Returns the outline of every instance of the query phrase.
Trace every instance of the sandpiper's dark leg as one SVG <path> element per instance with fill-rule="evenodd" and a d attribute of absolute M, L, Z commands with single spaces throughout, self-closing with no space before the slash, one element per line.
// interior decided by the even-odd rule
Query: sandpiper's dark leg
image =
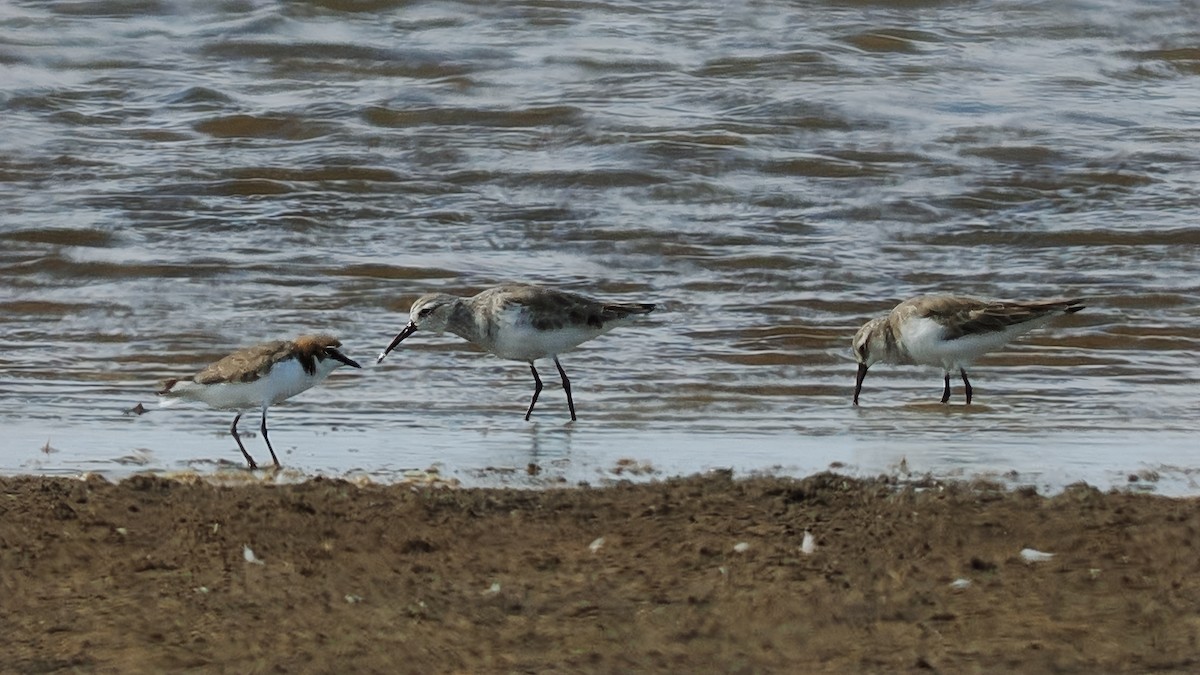
<path fill-rule="evenodd" d="M 868 370 L 867 364 L 863 363 L 859 363 L 857 369 L 857 373 L 853 397 L 852 400 L 854 406 L 859 406 L 859 397 L 862 385 Z"/>
<path fill-rule="evenodd" d="M 965 394 L 966 404 L 971 404 L 973 391 L 966 372 L 965 369 L 960 369 L 960 373 L 965 386 Z"/>
<path fill-rule="evenodd" d="M 941 399 L 941 403 L 945 404 L 949 400 L 951 395 L 950 378 L 950 374 L 947 372 L 944 379 L 944 388 L 943 395 Z"/>
<path fill-rule="evenodd" d="M 267 412 L 267 408 L 263 407 L 261 431 L 268 447 L 274 464 L 278 468 L 282 467 L 276 456 L 269 440 L 267 433 L 266 416 Z"/>
<path fill-rule="evenodd" d="M 530 361 L 530 366 L 531 372 L 535 380 L 535 389 L 525 417 L 526 421 L 529 420 L 533 409 L 543 388 L 543 384 L 534 365 Z"/>
<path fill-rule="evenodd" d="M 554 361 L 562 380 L 563 387 L 566 394 L 567 399 L 572 421 L 577 420 L 569 380 L 556 355 Z"/>
<path fill-rule="evenodd" d="M 258 469 L 257 465 L 253 458 L 248 453 L 245 449 L 240 439 L 237 429 L 237 424 L 243 414 L 239 412 L 235 417 L 231 426 L 230 431 L 238 445 L 248 464 L 250 469 Z"/>

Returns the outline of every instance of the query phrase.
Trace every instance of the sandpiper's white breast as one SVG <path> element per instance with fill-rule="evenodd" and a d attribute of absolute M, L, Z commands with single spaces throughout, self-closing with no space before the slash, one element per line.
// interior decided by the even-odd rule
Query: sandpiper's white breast
<path fill-rule="evenodd" d="M 490 338 L 490 344 L 482 345 L 500 358 L 529 362 L 565 352 L 605 332 L 606 328 L 566 324 L 559 328 L 539 329 L 534 327 L 528 309 L 520 306 L 510 306 L 501 311 L 495 318 L 495 325 Z"/>

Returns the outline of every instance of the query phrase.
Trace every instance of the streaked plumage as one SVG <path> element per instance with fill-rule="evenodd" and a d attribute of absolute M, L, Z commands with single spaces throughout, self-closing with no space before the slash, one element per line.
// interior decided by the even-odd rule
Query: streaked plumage
<path fill-rule="evenodd" d="M 971 404 L 972 392 L 966 369 L 976 358 L 1047 322 L 1057 316 L 1077 312 L 1084 308 L 1079 299 L 1061 299 L 1021 302 L 982 299 L 960 296 L 928 295 L 911 298 L 897 305 L 887 316 L 874 319 L 862 326 L 854 337 L 853 347 L 858 366 L 853 402 L 857 405 L 863 380 L 869 367 L 879 362 L 938 366 L 944 370 L 943 404 L 950 399 L 950 373 L 958 370 L 964 383 L 966 403 Z"/>
<path fill-rule="evenodd" d="M 262 407 L 261 431 L 275 465 L 280 466 L 267 435 L 266 416 L 268 407 L 299 394 L 325 379 L 334 369 L 346 365 L 356 368 L 361 367 L 339 351 L 340 341 L 330 335 L 303 335 L 291 341 L 274 341 L 241 349 L 212 364 L 190 378 L 164 380 L 157 391 L 163 405 L 170 405 L 180 400 L 200 401 L 214 408 L 239 410 L 230 429 L 250 468 L 257 468 L 257 464 L 245 449 L 236 431 L 242 408 Z"/>
<path fill-rule="evenodd" d="M 445 294 L 429 294 L 416 299 L 411 308 L 409 322 L 378 357 L 379 363 L 402 341 L 420 328 L 437 333 L 449 331 L 503 359 L 528 362 L 535 381 L 535 389 L 525 417 L 529 419 L 543 385 L 534 364 L 535 360 L 548 357 L 553 359 L 562 380 L 572 420 L 576 418 L 569 380 L 558 359 L 558 355 L 602 334 L 638 315 L 648 314 L 655 308 L 654 304 L 601 302 L 579 295 L 532 285 L 512 284 L 491 288 L 467 299 Z"/>

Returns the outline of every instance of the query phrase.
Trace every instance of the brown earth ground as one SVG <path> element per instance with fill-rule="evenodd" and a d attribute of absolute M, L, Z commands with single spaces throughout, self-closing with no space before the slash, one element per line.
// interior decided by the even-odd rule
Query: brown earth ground
<path fill-rule="evenodd" d="M 442 489 L 365 485 L 318 479 L 299 484 L 226 486 L 142 476 L 114 484 L 98 478 L 0 478 L 0 670 L 7 672 L 461 672 L 1200 672 L 1200 500 L 1113 493 L 1078 486 L 1052 498 L 980 483 L 899 485 L 824 474 L 801 480 L 714 475 L 641 484 L 544 490 Z M 1027 547 L 1055 554 L 1049 561 L 1026 563 L 1019 554 Z M 816 550 L 802 552 L 805 530 L 814 534 Z"/>

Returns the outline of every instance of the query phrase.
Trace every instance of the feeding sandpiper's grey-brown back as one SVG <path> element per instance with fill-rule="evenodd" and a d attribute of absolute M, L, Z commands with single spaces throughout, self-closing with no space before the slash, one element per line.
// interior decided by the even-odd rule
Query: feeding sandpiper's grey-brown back
<path fill-rule="evenodd" d="M 963 380 L 966 404 L 971 404 L 973 392 L 966 369 L 977 357 L 999 348 L 1013 339 L 1061 315 L 1074 313 L 1084 308 L 1080 299 L 1058 299 L 1023 302 L 984 299 L 950 295 L 926 295 L 912 298 L 899 304 L 888 315 L 870 320 L 858 330 L 853 340 L 853 348 L 858 367 L 853 398 L 854 405 L 858 405 L 860 391 L 868 369 L 877 362 L 937 366 L 944 370 L 944 388 L 941 402 L 946 403 L 950 397 L 950 373 L 957 370 Z"/>
<path fill-rule="evenodd" d="M 233 352 L 189 378 L 169 379 L 162 382 L 157 392 L 163 405 L 170 405 L 180 400 L 191 400 L 203 402 L 214 408 L 239 410 L 232 423 L 230 431 L 250 468 L 257 469 L 257 464 L 244 447 L 237 431 L 237 424 L 242 414 L 241 409 L 261 407 L 262 417 L 260 429 L 276 468 L 280 465 L 267 434 L 266 416 L 268 407 L 295 396 L 322 381 L 334 370 L 343 366 L 361 367 L 339 350 L 341 342 L 330 335 L 304 335 L 290 341 L 284 340 L 262 343 Z"/>
<path fill-rule="evenodd" d="M 378 357 L 380 363 L 397 345 L 419 329 L 437 333 L 450 332 L 503 359 L 527 362 L 535 381 L 535 387 L 525 418 L 529 419 L 543 386 L 534 363 L 537 359 L 552 357 L 561 378 L 572 420 L 576 417 L 570 382 L 557 356 L 639 315 L 649 314 L 655 308 L 655 304 L 603 302 L 573 293 L 528 284 L 510 284 L 494 287 L 468 298 L 438 293 L 424 295 L 414 302 L 410 311 L 410 320 Z"/>

